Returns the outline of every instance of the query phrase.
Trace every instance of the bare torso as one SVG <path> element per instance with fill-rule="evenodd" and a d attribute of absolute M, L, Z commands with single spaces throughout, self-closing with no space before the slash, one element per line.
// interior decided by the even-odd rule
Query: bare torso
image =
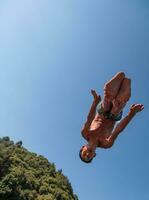
<path fill-rule="evenodd" d="M 106 140 L 108 136 L 110 136 L 115 125 L 115 121 L 114 120 L 106 119 L 102 116 L 97 113 L 94 119 L 91 124 L 90 129 L 90 133 L 88 139 L 88 140 L 90 143 L 94 143 L 96 142 L 98 147 L 107 148 L 108 148 L 107 144 L 107 140 Z"/>

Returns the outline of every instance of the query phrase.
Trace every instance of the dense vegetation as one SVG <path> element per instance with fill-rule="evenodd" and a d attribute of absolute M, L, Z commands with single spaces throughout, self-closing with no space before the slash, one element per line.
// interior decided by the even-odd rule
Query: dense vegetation
<path fill-rule="evenodd" d="M 13 141 L 10 141 L 9 137 L 5 137 L 0 140 L 0 200 L 78 200 L 77 196 L 73 194 L 73 190 L 69 181 L 67 177 L 62 174 L 62 170 L 56 170 L 54 163 L 49 163 L 47 159 L 42 156 L 38 156 L 34 153 L 28 151 L 22 147 L 22 141 L 16 143 L 15 145 Z"/>

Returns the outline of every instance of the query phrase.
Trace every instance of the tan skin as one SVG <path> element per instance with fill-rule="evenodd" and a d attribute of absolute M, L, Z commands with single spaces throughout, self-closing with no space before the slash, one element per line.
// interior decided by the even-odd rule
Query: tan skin
<path fill-rule="evenodd" d="M 82 152 L 82 156 L 86 159 L 90 159 L 94 157 L 95 155 L 95 151 L 97 147 L 104 148 L 109 148 L 113 146 L 114 142 L 119 134 L 120 134 L 129 123 L 136 114 L 144 109 L 144 106 L 141 104 L 134 104 L 131 106 L 129 111 L 126 117 L 121 120 L 115 127 L 116 122 L 110 119 L 106 119 L 102 116 L 97 113 L 96 112 L 96 108 L 98 104 L 101 100 L 101 97 L 97 94 L 95 90 L 91 90 L 94 99 L 89 112 L 86 123 L 84 125 L 81 132 L 83 137 L 88 141 L 88 144 L 83 147 Z"/>

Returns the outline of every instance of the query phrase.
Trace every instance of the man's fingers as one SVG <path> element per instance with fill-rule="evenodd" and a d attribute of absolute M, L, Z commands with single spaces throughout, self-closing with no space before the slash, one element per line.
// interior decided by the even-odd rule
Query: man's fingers
<path fill-rule="evenodd" d="M 131 107 L 133 107 L 137 104 L 132 104 Z"/>
<path fill-rule="evenodd" d="M 95 90 L 91 90 L 92 95 L 93 94 L 96 94 L 96 91 Z"/>
<path fill-rule="evenodd" d="M 131 107 L 139 107 L 137 106 L 142 107 L 144 108 L 144 105 L 142 104 L 132 104 Z"/>
<path fill-rule="evenodd" d="M 101 99 L 100 95 L 97 94 L 95 90 L 91 90 L 91 92 L 94 98 L 94 100 L 99 101 L 101 101 Z"/>
<path fill-rule="evenodd" d="M 142 104 L 134 104 L 131 106 L 131 110 L 136 110 L 134 111 L 139 112 L 143 110 L 144 109 L 144 105 Z"/>
<path fill-rule="evenodd" d="M 141 110 L 144 109 L 144 105 L 142 104 L 137 104 L 137 105 Z"/>
<path fill-rule="evenodd" d="M 140 107 L 141 105 L 141 110 L 145 109 L 144 108 L 144 105 L 141 104 Z"/>
<path fill-rule="evenodd" d="M 142 104 L 136 104 L 136 106 L 135 107 L 139 110 L 137 111 L 142 111 L 144 109 L 144 105 Z"/>
<path fill-rule="evenodd" d="M 98 96 L 95 90 L 91 90 L 91 92 L 94 97 L 98 97 Z"/>

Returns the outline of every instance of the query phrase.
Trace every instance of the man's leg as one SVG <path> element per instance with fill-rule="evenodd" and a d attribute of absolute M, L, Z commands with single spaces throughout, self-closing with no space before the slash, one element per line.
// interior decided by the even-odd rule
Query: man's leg
<path fill-rule="evenodd" d="M 112 101 L 115 99 L 118 93 L 122 83 L 125 77 L 125 74 L 122 72 L 117 73 L 110 81 L 109 81 L 105 84 L 104 89 L 104 97 L 102 103 L 102 104 L 104 111 L 109 111 L 111 108 Z"/>
<path fill-rule="evenodd" d="M 116 97 L 113 101 L 112 104 L 113 102 L 113 108 L 112 106 L 111 112 L 112 114 L 117 115 L 122 111 L 129 99 L 131 95 L 131 80 L 128 78 L 124 78 L 124 79 L 118 93 Z"/>

